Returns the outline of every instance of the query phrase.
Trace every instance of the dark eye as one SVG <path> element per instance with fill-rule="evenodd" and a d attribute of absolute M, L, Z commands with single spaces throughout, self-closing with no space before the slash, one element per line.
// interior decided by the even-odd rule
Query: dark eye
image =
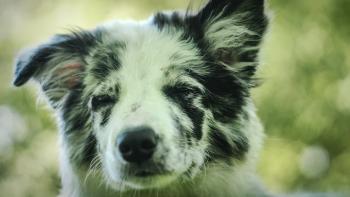
<path fill-rule="evenodd" d="M 179 98 L 186 99 L 192 99 L 199 95 L 201 92 L 201 90 L 200 89 L 196 87 L 192 87 L 184 84 L 178 84 L 174 86 L 167 86 L 163 88 L 164 93 L 169 97 L 174 98 L 176 98 L 181 99 Z"/>
<path fill-rule="evenodd" d="M 109 95 L 101 95 L 97 96 L 93 96 L 91 100 L 91 106 L 93 111 L 95 111 L 103 107 L 106 107 L 114 104 L 116 99 L 113 97 Z"/>

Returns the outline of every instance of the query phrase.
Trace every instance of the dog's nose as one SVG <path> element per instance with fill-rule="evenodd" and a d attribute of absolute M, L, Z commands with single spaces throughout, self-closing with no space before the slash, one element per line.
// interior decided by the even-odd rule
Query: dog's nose
<path fill-rule="evenodd" d="M 155 151 L 157 144 L 157 138 L 155 133 L 153 129 L 149 127 L 145 126 L 137 127 L 129 128 L 125 129 L 122 134 L 117 137 L 117 146 L 123 158 L 127 161 L 133 163 L 141 163 L 146 161 L 150 159 Z"/>

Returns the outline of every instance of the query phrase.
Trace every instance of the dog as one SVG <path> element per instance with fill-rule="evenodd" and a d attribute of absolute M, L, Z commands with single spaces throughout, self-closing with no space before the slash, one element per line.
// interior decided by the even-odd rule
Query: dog
<path fill-rule="evenodd" d="M 255 167 L 263 141 L 264 133 L 251 98 L 250 90 L 259 84 L 255 74 L 259 64 L 258 57 L 261 44 L 268 26 L 264 0 L 211 0 L 196 12 L 159 12 L 144 21 L 116 21 L 103 24 L 91 30 L 78 29 L 67 34 L 58 34 L 48 41 L 34 48 L 23 51 L 18 57 L 15 66 L 14 86 L 21 86 L 31 79 L 36 81 L 56 115 L 59 127 L 60 151 L 60 165 L 62 184 L 60 196 L 65 197 L 113 196 L 220 197 L 233 197 L 270 196 L 256 174 Z"/>

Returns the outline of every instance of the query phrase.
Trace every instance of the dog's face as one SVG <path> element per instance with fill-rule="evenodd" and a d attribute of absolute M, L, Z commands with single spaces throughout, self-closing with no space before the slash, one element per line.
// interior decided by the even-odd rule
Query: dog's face
<path fill-rule="evenodd" d="M 154 27 L 147 24 L 126 24 L 114 23 L 103 31 L 114 33 L 103 38 L 101 44 L 93 49 L 90 57 L 85 60 L 89 66 L 85 80 L 85 86 L 90 88 L 85 92 L 92 115 L 93 128 L 100 150 L 101 159 L 105 171 L 112 180 L 118 182 L 123 178 L 134 187 L 139 187 L 165 184 L 183 174 L 192 171 L 190 166 L 200 166 L 204 161 L 206 142 L 206 128 L 202 127 L 207 118 L 206 110 L 203 105 L 203 95 L 205 91 L 203 85 L 189 73 L 190 69 L 196 72 L 205 72 L 206 69 L 194 70 L 204 63 L 196 46 L 188 40 L 183 40 L 181 31 L 174 30 L 170 33 L 163 32 Z M 111 64 L 114 68 L 109 68 Z"/>
<path fill-rule="evenodd" d="M 174 181 L 193 177 L 211 162 L 229 162 L 244 158 L 244 154 L 249 150 L 249 139 L 240 130 L 240 121 L 245 118 L 243 109 L 249 96 L 249 88 L 254 85 L 253 75 L 257 65 L 256 60 L 259 45 L 266 27 L 263 0 L 211 0 L 198 14 L 159 13 L 146 22 L 114 22 L 99 27 L 91 31 L 80 31 L 65 35 L 57 35 L 51 41 L 21 55 L 17 62 L 15 85 L 20 86 L 32 77 L 39 82 L 51 105 L 57 112 L 64 141 L 68 149 L 71 162 L 77 167 L 93 165 L 104 174 L 107 184 L 112 187 L 143 188 L 160 187 Z"/>

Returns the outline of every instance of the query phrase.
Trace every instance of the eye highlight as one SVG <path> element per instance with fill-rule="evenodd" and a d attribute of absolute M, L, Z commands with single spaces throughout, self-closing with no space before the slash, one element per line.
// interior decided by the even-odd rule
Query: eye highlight
<path fill-rule="evenodd" d="M 92 111 L 96 111 L 104 107 L 107 107 L 112 105 L 116 102 L 116 98 L 110 95 L 97 95 L 92 97 L 90 102 L 92 110 Z"/>

